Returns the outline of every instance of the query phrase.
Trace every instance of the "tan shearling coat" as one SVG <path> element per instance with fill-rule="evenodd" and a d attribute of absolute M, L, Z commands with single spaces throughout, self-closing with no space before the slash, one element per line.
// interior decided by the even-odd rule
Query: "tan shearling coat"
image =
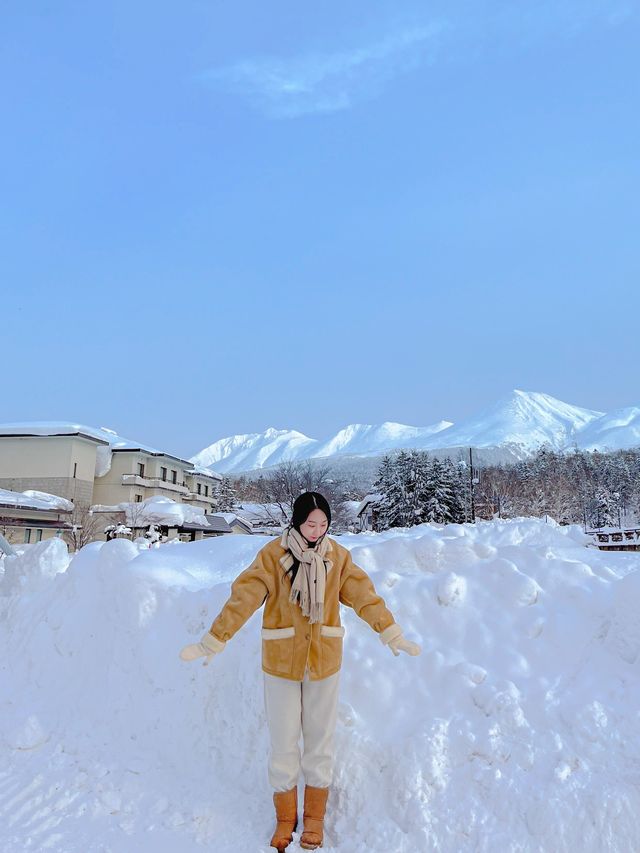
<path fill-rule="evenodd" d="M 308 664 L 310 680 L 320 680 L 337 672 L 341 666 L 344 629 L 340 621 L 340 603 L 349 606 L 379 634 L 395 623 L 393 616 L 377 593 L 371 580 L 364 570 L 354 563 L 348 550 L 328 536 L 329 548 L 326 556 L 333 562 L 326 579 L 323 624 L 309 622 L 297 603 L 290 602 L 291 581 L 279 561 L 286 551 L 278 537 L 261 548 L 251 565 L 240 574 L 232 584 L 230 596 L 210 628 L 211 635 L 221 642 L 229 641 L 260 606 L 264 604 L 262 632 L 262 668 L 264 672 L 290 680 L 302 681 Z"/>

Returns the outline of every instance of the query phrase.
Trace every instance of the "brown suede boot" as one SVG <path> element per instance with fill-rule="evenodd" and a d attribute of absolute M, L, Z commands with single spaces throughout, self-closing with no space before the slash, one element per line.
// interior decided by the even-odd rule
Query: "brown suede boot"
<path fill-rule="evenodd" d="M 280 851 L 284 851 L 292 840 L 292 834 L 295 830 L 297 826 L 297 787 L 284 792 L 274 792 L 273 798 L 276 814 L 277 823 L 270 845 Z"/>
<path fill-rule="evenodd" d="M 321 788 L 306 785 L 304 799 L 304 827 L 300 842 L 301 847 L 305 849 L 315 849 L 322 846 L 323 840 L 323 825 L 329 788 Z"/>

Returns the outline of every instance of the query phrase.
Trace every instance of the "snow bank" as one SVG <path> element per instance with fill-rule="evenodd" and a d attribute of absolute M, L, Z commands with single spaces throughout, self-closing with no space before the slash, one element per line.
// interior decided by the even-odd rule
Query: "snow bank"
<path fill-rule="evenodd" d="M 340 537 L 358 563 L 368 570 L 408 637 L 423 642 L 422 656 L 395 658 L 351 610 L 342 610 L 347 630 L 341 684 L 335 781 L 329 803 L 325 850 L 346 853 L 513 851 L 640 851 L 640 626 L 640 554 L 604 553 L 587 547 L 581 530 L 523 519 Z M 0 682 L 0 850 L 48 850 L 84 853 L 185 853 L 214 849 L 219 853 L 267 851 L 272 825 L 271 793 L 266 778 L 267 734 L 263 714 L 258 612 L 210 666 L 186 665 L 177 658 L 180 646 L 201 636 L 226 599 L 230 583 L 268 538 L 237 535 L 142 551 L 126 539 L 87 545 L 68 563 L 59 540 L 45 541 L 7 562 L 0 590 L 0 642 L 4 651 Z"/>

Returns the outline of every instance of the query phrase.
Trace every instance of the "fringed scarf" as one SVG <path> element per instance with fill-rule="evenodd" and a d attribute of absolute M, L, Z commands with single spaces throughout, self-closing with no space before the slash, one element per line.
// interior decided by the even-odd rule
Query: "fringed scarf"
<path fill-rule="evenodd" d="M 314 548 L 309 548 L 305 539 L 294 527 L 288 526 L 283 532 L 280 542 L 283 547 L 287 549 L 287 553 L 280 558 L 280 563 L 286 571 L 294 564 L 294 557 L 301 563 L 291 587 L 290 601 L 299 604 L 303 614 L 308 617 L 311 623 L 322 622 L 326 577 L 332 566 L 332 561 L 325 555 L 333 549 L 325 533 Z"/>

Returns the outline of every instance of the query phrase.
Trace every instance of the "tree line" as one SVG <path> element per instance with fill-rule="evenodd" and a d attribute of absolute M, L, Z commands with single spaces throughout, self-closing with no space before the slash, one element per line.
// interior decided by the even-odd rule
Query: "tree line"
<path fill-rule="evenodd" d="M 549 515 L 561 524 L 578 523 L 590 529 L 640 523 L 640 448 L 611 452 L 587 451 L 576 449 L 562 454 L 544 445 L 535 455 L 519 462 L 483 466 L 472 470 L 466 459 L 439 458 L 421 450 L 404 450 L 385 455 L 378 466 L 374 482 L 364 486 L 353 477 L 339 476 L 329 464 L 306 461 L 285 462 L 252 478 L 241 476 L 230 481 L 227 493 L 231 499 L 254 501 L 263 505 L 266 512 L 272 512 L 274 526 L 290 518 L 294 499 L 305 490 L 320 491 L 327 497 L 334 511 L 331 527 L 335 530 L 353 529 L 353 502 L 361 500 L 369 490 L 381 495 L 374 518 L 374 529 L 411 526 L 425 522 L 460 523 L 483 519 Z"/>
<path fill-rule="evenodd" d="M 484 519 L 550 515 L 561 524 L 579 523 L 590 529 L 637 524 L 640 517 L 640 448 L 606 453 L 574 449 L 568 453 L 560 453 L 544 445 L 534 456 L 516 463 L 485 466 L 472 473 L 466 461 L 434 458 L 424 451 L 403 451 L 394 456 L 385 456 L 380 465 L 375 487 L 381 496 L 377 518 L 377 529 L 418 524 L 427 521 L 441 523 L 469 521 L 479 517 Z"/>
<path fill-rule="evenodd" d="M 510 517 L 523 515 L 540 516 L 548 514 L 561 524 L 579 523 L 590 529 L 628 524 L 637 524 L 640 517 L 640 448 L 610 452 L 586 451 L 575 448 L 567 453 L 561 453 L 543 446 L 533 457 L 510 465 L 491 466 L 482 469 L 477 495 L 479 511 L 486 517 Z"/>

